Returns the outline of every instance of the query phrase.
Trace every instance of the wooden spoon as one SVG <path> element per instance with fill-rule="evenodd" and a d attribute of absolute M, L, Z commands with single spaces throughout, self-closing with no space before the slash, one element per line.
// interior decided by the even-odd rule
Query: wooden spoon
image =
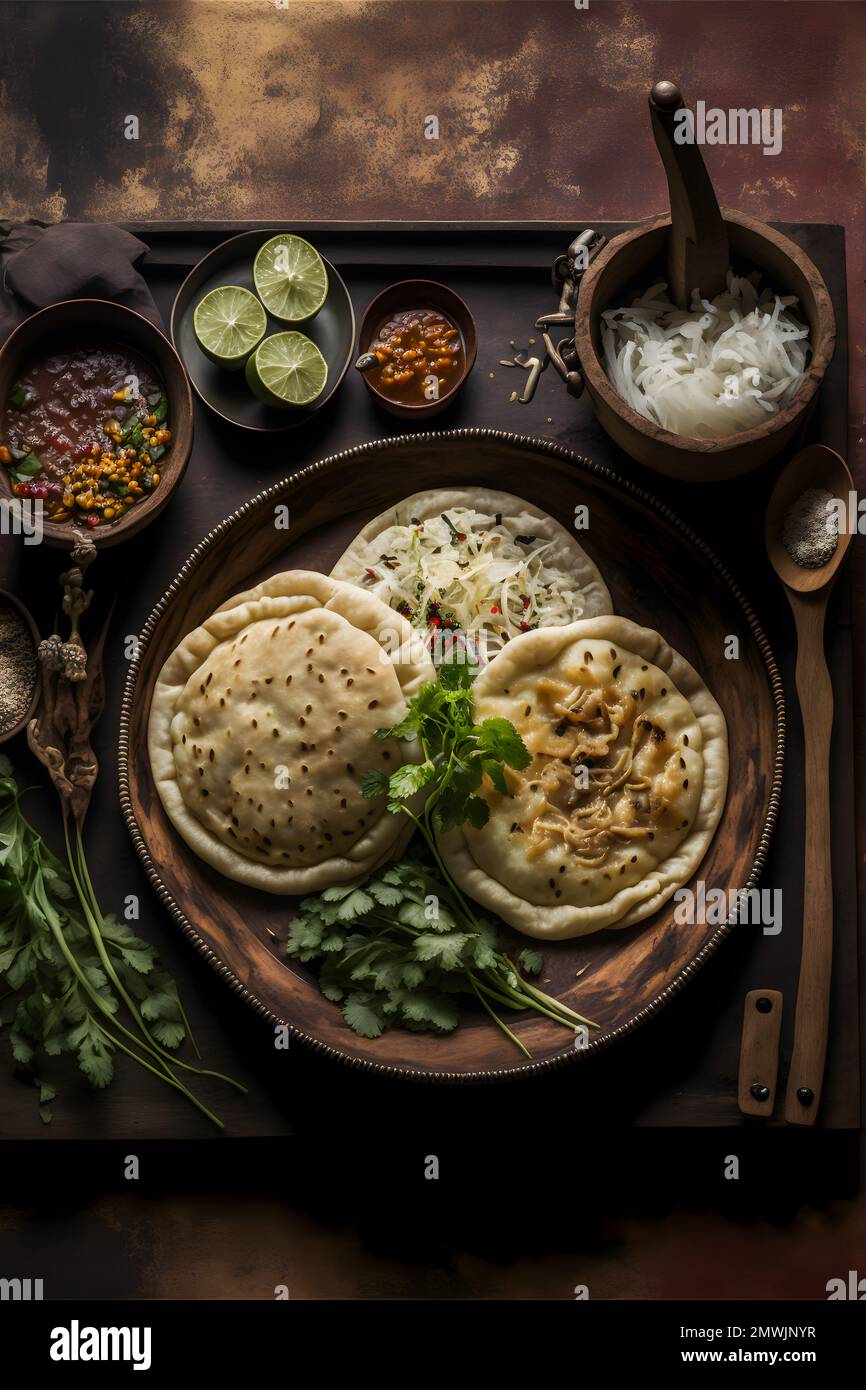
<path fill-rule="evenodd" d="M 689 307 L 692 289 L 698 288 L 704 298 L 711 299 L 725 290 L 730 258 L 727 230 L 698 143 L 678 143 L 677 134 L 684 128 L 684 120 L 677 113 L 686 109 L 681 89 L 672 81 L 659 81 L 653 87 L 648 98 L 655 141 L 667 174 L 672 222 L 668 238 L 668 275 L 670 296 L 681 310 Z"/>
<path fill-rule="evenodd" d="M 805 757 L 805 837 L 802 947 L 795 1020 L 793 1053 L 787 1083 L 785 1118 L 791 1124 L 814 1125 L 820 1102 L 826 1055 L 833 945 L 833 911 L 830 824 L 829 766 L 833 711 L 833 693 L 824 652 L 824 627 L 828 598 L 853 536 L 847 528 L 840 532 L 834 554 L 823 567 L 811 569 L 797 565 L 783 544 L 783 529 L 788 510 L 807 488 L 823 489 L 844 503 L 846 517 L 854 484 L 847 465 L 837 453 L 823 445 L 811 445 L 797 454 L 779 476 L 769 502 L 765 525 L 765 540 L 769 561 L 783 584 L 794 616 L 797 635 L 796 685 L 802 714 Z"/>

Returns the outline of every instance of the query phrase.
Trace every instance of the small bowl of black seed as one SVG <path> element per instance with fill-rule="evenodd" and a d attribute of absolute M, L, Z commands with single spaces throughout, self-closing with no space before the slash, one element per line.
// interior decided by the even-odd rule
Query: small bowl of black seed
<path fill-rule="evenodd" d="M 29 612 L 17 597 L 6 591 L 0 589 L 0 745 L 22 731 L 33 715 L 40 695 L 40 669 L 37 651 L 39 640 L 39 633 Z"/>

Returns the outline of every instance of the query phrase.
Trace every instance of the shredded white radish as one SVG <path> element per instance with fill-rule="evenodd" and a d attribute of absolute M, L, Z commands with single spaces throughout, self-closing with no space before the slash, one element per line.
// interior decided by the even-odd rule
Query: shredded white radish
<path fill-rule="evenodd" d="M 795 296 L 780 297 L 766 288 L 758 295 L 759 273 L 740 278 L 728 270 L 727 290 L 710 302 L 694 291 L 689 311 L 678 310 L 666 296 L 667 284 L 656 283 L 628 307 L 602 313 L 602 339 L 607 375 L 619 394 L 640 414 L 676 434 L 702 438 L 720 438 L 751 428 L 786 405 L 800 388 L 811 351 L 808 329 L 788 311 L 799 304 Z"/>
<path fill-rule="evenodd" d="M 544 562 L 552 543 L 533 536 L 516 538 L 502 525 L 473 529 L 474 512 L 454 507 L 440 517 L 426 518 L 423 522 L 394 528 L 388 535 L 388 551 L 367 569 L 363 585 L 429 635 L 459 630 L 469 638 L 484 635 L 475 647 L 481 656 L 490 640 L 494 650 L 518 634 L 539 626 L 564 625 L 582 616 L 585 598 L 570 575 Z"/>

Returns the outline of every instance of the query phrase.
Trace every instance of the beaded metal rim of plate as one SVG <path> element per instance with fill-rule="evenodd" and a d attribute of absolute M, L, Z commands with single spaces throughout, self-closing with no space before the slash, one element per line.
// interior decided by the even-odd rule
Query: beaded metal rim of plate
<path fill-rule="evenodd" d="M 152 611 L 140 635 L 136 653 L 126 679 L 121 710 L 118 775 L 121 807 L 134 847 L 159 898 L 190 941 L 211 966 L 258 1015 L 271 1024 L 285 1026 L 291 1034 L 316 1051 L 352 1067 L 395 1078 L 435 1083 L 464 1083 L 513 1080 L 554 1070 L 601 1052 L 651 1018 L 685 986 L 737 924 L 736 911 L 721 925 L 698 953 L 658 995 L 626 1023 L 580 1049 L 570 1049 L 555 1056 L 510 1067 L 461 1072 L 435 1072 L 378 1063 L 331 1046 L 276 1015 L 222 961 L 197 932 L 161 880 L 138 825 L 132 805 L 129 775 L 129 739 L 131 712 L 142 657 L 166 609 L 210 547 L 242 516 L 270 505 L 290 492 L 293 486 L 349 460 L 402 446 L 464 440 L 491 440 L 515 447 L 531 447 L 601 478 L 648 507 L 671 524 L 704 556 L 725 584 L 742 611 L 765 667 L 775 714 L 775 750 L 770 791 L 760 837 L 745 889 L 755 887 L 764 866 L 780 806 L 785 734 L 785 705 L 781 678 L 768 639 L 743 592 L 709 546 L 667 506 L 644 489 L 587 458 L 575 454 L 555 442 L 493 429 L 464 428 L 390 437 L 369 442 L 319 460 L 253 497 L 213 528 L 196 547 Z"/>

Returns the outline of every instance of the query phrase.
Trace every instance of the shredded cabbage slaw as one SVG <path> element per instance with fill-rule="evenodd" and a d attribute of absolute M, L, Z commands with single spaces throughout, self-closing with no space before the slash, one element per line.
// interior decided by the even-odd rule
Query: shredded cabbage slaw
<path fill-rule="evenodd" d="M 513 536 L 498 516 L 492 525 L 478 525 L 479 513 L 463 508 L 453 508 L 449 512 L 391 528 L 386 539 L 388 548 L 366 571 L 360 583 L 432 638 L 442 631 L 462 632 L 478 649 L 489 643 L 497 648 L 521 633 L 538 627 L 563 625 L 581 617 L 585 606 L 584 596 L 573 577 L 547 561 L 554 543 L 530 534 Z"/>

